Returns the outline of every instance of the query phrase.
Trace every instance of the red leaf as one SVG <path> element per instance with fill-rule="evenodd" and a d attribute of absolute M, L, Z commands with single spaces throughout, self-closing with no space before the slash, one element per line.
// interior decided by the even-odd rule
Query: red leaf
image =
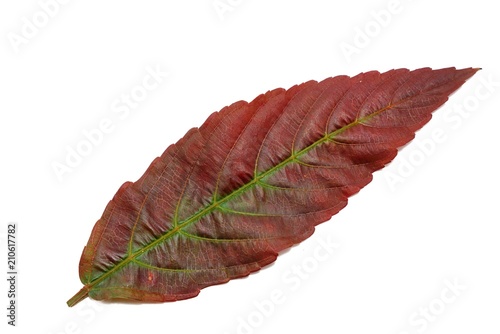
<path fill-rule="evenodd" d="M 371 181 L 373 172 L 383 167 L 397 155 L 397 149 L 412 139 L 415 131 L 430 120 L 432 112 L 444 103 L 452 93 L 478 70 L 473 68 L 458 70 L 451 68 L 436 70 L 426 68 L 413 71 L 402 69 L 382 73 L 374 72 L 363 73 L 353 77 L 339 76 L 319 82 L 310 81 L 286 90 L 276 89 L 259 96 L 251 102 L 237 102 L 211 115 L 201 127 L 192 129 L 180 140 L 155 159 L 143 176 L 136 183 L 127 182 L 118 191 L 95 226 L 80 261 L 80 278 L 85 287 L 67 302 L 71 307 L 87 296 L 101 300 L 172 301 L 196 296 L 202 288 L 247 275 L 274 261 L 279 252 L 309 237 L 314 231 L 314 226 L 328 220 L 347 204 L 347 199 Z"/>

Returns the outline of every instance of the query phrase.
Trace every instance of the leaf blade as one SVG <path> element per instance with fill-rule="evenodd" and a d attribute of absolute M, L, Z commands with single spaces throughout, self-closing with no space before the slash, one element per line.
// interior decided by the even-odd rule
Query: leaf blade
<path fill-rule="evenodd" d="M 96 299 L 130 299 L 146 301 L 168 301 L 194 297 L 204 287 L 247 275 L 274 261 L 280 251 L 309 237 L 317 224 L 327 220 L 347 205 L 347 199 L 371 181 L 373 172 L 381 168 L 396 156 L 398 148 L 412 139 L 415 131 L 431 119 L 431 112 L 447 101 L 448 95 L 460 87 L 477 69 L 453 69 L 431 70 L 427 68 L 414 71 L 402 69 L 381 73 L 371 71 L 354 77 L 340 76 L 318 82 L 310 81 L 287 90 L 276 89 L 261 95 L 249 103 L 240 101 L 212 114 L 199 129 L 193 129 L 152 163 L 144 175 L 134 183 L 125 183 L 119 190 L 95 226 L 80 262 L 80 277 L 85 287 L 67 303 L 72 306 L 87 294 Z"/>

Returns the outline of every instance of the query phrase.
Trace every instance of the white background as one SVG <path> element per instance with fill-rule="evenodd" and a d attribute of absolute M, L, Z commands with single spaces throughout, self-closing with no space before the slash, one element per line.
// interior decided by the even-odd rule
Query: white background
<path fill-rule="evenodd" d="M 499 333 L 500 295 L 500 233 L 498 157 L 500 113 L 500 52 L 497 40 L 500 22 L 494 2 L 483 0 L 470 2 L 401 0 L 395 6 L 389 1 L 293 1 L 221 0 L 231 9 L 218 14 L 213 0 L 195 1 L 66 1 L 44 23 L 40 1 L 3 1 L 0 5 L 0 150 L 1 266 L 6 273 L 6 224 L 18 223 L 18 328 L 6 325 L 7 286 L 5 278 L 0 285 L 1 331 L 29 333 L 233 333 L 446 333 Z M 93 226 L 122 182 L 138 179 L 155 157 L 192 127 L 200 125 L 210 113 L 238 100 L 250 100 L 269 89 L 290 86 L 311 79 L 320 80 L 330 76 L 404 67 L 412 69 L 423 67 L 480 67 L 484 68 L 462 87 L 388 167 L 376 174 L 373 182 L 351 199 L 347 208 L 319 227 L 311 238 L 282 255 L 275 264 L 250 277 L 205 289 L 195 299 L 165 304 L 114 304 L 88 300 L 71 309 L 65 302 L 82 287 L 78 277 L 78 260 Z M 83 132 L 97 128 L 103 119 L 111 119 L 113 127 L 82 160 L 59 180 L 52 167 L 55 162 L 64 163 L 69 149 L 86 140 Z M 119 118 L 112 105 L 141 85 L 148 67 L 169 73 L 126 117 Z M 340 245 L 331 255 L 317 248 L 331 240 Z M 358 52 L 347 57 L 340 48 L 350 43 Z M 41 25 L 25 39 L 27 21 Z M 445 282 L 461 285 L 454 295 Z M 280 292 L 280 303 L 264 302 Z M 308 277 L 292 272 L 294 265 L 302 269 Z M 441 133 L 439 141 L 432 138 L 434 132 Z M 428 319 L 421 315 L 428 308 Z M 360 34 L 368 29 L 368 38 Z"/>

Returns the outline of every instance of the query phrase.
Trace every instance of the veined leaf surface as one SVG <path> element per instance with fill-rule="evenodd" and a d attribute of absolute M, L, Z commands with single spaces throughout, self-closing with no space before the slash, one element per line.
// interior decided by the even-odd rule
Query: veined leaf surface
<path fill-rule="evenodd" d="M 194 297 L 202 288 L 245 276 L 276 260 L 279 252 L 309 237 L 317 224 L 327 221 L 347 204 L 347 199 L 371 181 L 373 172 L 383 167 L 397 155 L 397 149 L 411 140 L 415 132 L 430 120 L 432 112 L 444 103 L 450 95 L 478 70 L 449 68 L 438 70 L 425 68 L 413 71 L 401 69 L 380 73 L 374 71 L 360 74 L 354 77 L 338 76 L 318 82 L 311 81 L 286 89 L 276 89 L 259 96 L 250 103 L 239 101 L 211 115 L 200 128 L 193 128 L 175 144 L 168 147 L 161 157 L 156 158 L 138 181 L 123 184 L 96 223 L 80 261 L 80 278 L 84 286 L 67 304 L 71 307 L 87 296 L 100 300 L 134 300 L 148 302 L 172 301 Z"/>

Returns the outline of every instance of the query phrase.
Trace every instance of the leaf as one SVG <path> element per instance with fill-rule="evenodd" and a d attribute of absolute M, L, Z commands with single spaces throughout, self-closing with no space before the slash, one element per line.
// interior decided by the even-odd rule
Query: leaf
<path fill-rule="evenodd" d="M 80 278 L 84 286 L 67 304 L 72 306 L 88 296 L 98 300 L 132 300 L 148 302 L 172 301 L 195 297 L 202 288 L 246 276 L 275 261 L 279 252 L 309 237 L 317 224 L 327 221 L 347 204 L 347 199 L 371 181 L 373 172 L 383 167 L 396 156 L 398 148 L 413 139 L 415 132 L 431 119 L 431 112 L 447 101 L 448 97 L 479 69 L 459 69 L 451 68 L 436 70 L 424 68 L 413 71 L 405 69 L 392 70 L 381 74 L 374 71 L 360 74 L 354 77 L 338 76 L 320 82 L 310 81 L 286 90 L 276 89 L 259 96 L 250 103 L 239 101 L 211 115 L 200 128 L 193 128 L 175 144 L 168 147 L 161 157 L 156 158 L 138 181 L 123 184 L 96 223 L 80 261 Z"/>

